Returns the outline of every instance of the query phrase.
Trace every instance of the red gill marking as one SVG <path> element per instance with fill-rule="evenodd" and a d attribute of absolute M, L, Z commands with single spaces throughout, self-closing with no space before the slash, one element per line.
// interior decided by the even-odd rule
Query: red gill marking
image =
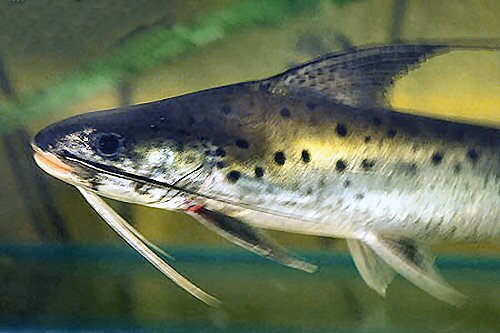
<path fill-rule="evenodd" d="M 187 211 L 196 213 L 196 212 L 202 208 L 203 208 L 203 205 L 194 205 L 189 207 L 188 206 Z"/>

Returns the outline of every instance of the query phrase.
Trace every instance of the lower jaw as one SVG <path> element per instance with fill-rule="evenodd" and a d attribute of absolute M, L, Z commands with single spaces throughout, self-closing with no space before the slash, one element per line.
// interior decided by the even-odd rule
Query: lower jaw
<path fill-rule="evenodd" d="M 75 184 L 75 186 L 78 182 L 77 178 L 75 175 L 75 168 L 65 163 L 59 158 L 54 154 L 46 152 L 40 151 L 36 151 L 34 155 L 34 159 L 37 165 L 43 170 L 52 176 L 61 180 L 68 183 Z"/>

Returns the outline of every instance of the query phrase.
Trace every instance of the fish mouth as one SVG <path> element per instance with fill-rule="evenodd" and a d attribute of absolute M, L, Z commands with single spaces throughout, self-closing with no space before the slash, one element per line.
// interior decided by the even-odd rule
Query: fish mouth
<path fill-rule="evenodd" d="M 37 165 L 43 170 L 49 174 L 64 181 L 69 182 L 75 182 L 75 168 L 67 163 L 65 163 L 61 157 L 53 153 L 45 151 L 40 148 L 35 144 L 31 142 L 31 145 L 34 151 L 34 159 Z"/>

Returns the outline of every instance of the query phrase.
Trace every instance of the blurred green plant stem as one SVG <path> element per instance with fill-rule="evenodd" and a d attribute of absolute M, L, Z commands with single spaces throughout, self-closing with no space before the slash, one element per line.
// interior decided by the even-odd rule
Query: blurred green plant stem
<path fill-rule="evenodd" d="M 252 0 L 226 7 L 206 14 L 194 20 L 188 24 L 176 24 L 170 29 L 155 26 L 135 36 L 119 47 L 113 49 L 107 57 L 87 64 L 81 68 L 71 72 L 61 78 L 41 91 L 34 92 L 19 96 L 18 100 L 0 104 L 0 133 L 15 129 L 28 121 L 36 120 L 50 113 L 63 112 L 65 107 L 77 101 L 91 96 L 124 80 L 128 79 L 165 62 L 198 49 L 249 28 L 276 25 L 296 15 L 319 8 L 320 0 Z M 335 2 L 342 4 L 350 1 L 344 0 Z"/>

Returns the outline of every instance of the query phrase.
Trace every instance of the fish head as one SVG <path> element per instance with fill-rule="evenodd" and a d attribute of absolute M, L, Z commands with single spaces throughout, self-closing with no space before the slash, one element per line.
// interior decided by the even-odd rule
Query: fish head
<path fill-rule="evenodd" d="M 179 129 L 180 120 L 167 114 L 168 105 L 155 102 L 118 109 L 93 112 L 72 117 L 48 126 L 40 131 L 33 139 L 32 146 L 35 152 L 35 161 L 42 169 L 51 175 L 73 185 L 87 188 L 103 196 L 126 202 L 130 202 L 171 209 L 181 209 L 187 202 L 192 192 L 198 188 L 206 177 L 207 154 L 201 149 L 186 149 L 190 143 L 183 131 Z"/>

